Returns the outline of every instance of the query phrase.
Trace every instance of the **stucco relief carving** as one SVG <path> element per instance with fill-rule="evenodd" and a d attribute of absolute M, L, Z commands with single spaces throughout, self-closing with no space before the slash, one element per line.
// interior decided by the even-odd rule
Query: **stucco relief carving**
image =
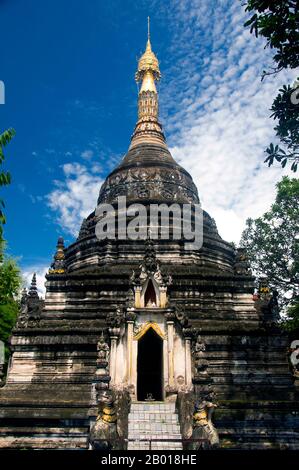
<path fill-rule="evenodd" d="M 111 202 L 119 196 L 136 197 L 144 198 L 153 197 L 160 197 L 174 201 L 181 201 L 185 200 L 189 202 L 197 203 L 198 199 L 197 190 L 191 178 L 176 169 L 148 167 L 150 168 L 144 168 L 132 170 L 120 170 L 118 173 L 107 178 L 101 189 L 99 197 L 99 202 Z"/>
<path fill-rule="evenodd" d="M 188 326 L 189 322 L 188 316 L 183 306 L 177 306 L 175 309 L 175 315 L 176 319 L 181 326 L 181 327 L 185 327 L 184 328 Z"/>
<path fill-rule="evenodd" d="M 123 310 L 124 309 L 116 308 L 116 311 L 112 311 L 107 314 L 106 321 L 107 325 L 111 328 L 119 328 L 125 320 L 125 314 Z"/>
<path fill-rule="evenodd" d="M 200 335 L 198 335 L 195 343 L 192 350 L 192 355 L 194 360 L 195 370 L 195 379 L 199 379 L 202 383 L 202 381 L 209 383 L 210 379 L 208 371 L 208 362 L 206 358 L 206 346 L 202 339 Z"/>
<path fill-rule="evenodd" d="M 235 260 L 234 269 L 235 274 L 240 275 L 246 275 L 250 276 L 251 274 L 250 265 L 246 251 L 244 248 L 238 248 L 236 251 L 236 256 Z"/>
<path fill-rule="evenodd" d="M 110 349 L 108 344 L 105 339 L 104 334 L 102 333 L 97 344 L 97 362 L 96 362 L 99 369 L 103 369 L 106 373 L 107 367 L 109 363 Z"/>

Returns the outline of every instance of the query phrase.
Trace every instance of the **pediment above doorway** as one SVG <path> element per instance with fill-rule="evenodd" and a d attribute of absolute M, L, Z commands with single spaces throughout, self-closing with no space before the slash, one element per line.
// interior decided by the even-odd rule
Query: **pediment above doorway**
<path fill-rule="evenodd" d="M 164 340 L 165 339 L 165 335 L 158 324 L 154 322 L 148 322 L 144 324 L 143 324 L 136 334 L 135 334 L 133 339 L 135 340 L 139 340 L 140 339 L 146 334 L 148 330 L 153 329 L 157 335 L 161 337 L 160 338 Z"/>

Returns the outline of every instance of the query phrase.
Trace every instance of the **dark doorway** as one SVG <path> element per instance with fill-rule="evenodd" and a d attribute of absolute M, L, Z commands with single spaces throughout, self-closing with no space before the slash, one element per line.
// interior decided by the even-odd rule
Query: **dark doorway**
<path fill-rule="evenodd" d="M 155 289 L 153 283 L 151 279 L 150 278 L 146 289 L 144 300 L 144 303 L 145 307 L 154 305 L 157 306 L 156 295 Z"/>
<path fill-rule="evenodd" d="M 162 373 L 163 369 L 163 341 L 157 333 L 151 328 L 150 328 L 138 342 L 137 374 L 137 399 L 140 401 L 144 401 L 150 393 L 154 399 L 159 401 L 163 399 L 162 390 L 162 385 L 163 377 Z"/>

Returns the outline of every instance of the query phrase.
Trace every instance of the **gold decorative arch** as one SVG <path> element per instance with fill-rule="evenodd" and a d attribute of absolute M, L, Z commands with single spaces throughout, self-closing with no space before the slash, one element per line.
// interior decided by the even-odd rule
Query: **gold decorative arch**
<path fill-rule="evenodd" d="M 137 334 L 134 336 L 134 340 L 139 340 L 151 327 L 164 341 L 165 337 L 165 336 L 158 324 L 154 322 L 146 322 L 148 323 L 144 324 Z"/>

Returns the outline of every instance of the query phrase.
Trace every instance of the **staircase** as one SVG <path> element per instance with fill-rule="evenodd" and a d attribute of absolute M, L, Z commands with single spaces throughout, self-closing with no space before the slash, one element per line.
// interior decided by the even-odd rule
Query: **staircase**
<path fill-rule="evenodd" d="M 178 420 L 178 416 L 175 409 L 175 403 L 157 402 L 133 402 L 130 409 L 128 425 L 128 450 L 182 450 L 182 446 L 180 428 Z M 177 439 L 177 442 L 171 442 L 170 439 Z M 146 438 L 146 442 L 141 440 Z"/>

